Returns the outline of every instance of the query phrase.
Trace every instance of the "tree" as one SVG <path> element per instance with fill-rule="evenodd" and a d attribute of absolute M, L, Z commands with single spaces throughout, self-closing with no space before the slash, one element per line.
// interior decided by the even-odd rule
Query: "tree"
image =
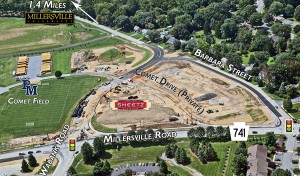
<path fill-rule="evenodd" d="M 254 40 L 252 41 L 250 49 L 254 51 L 265 51 L 270 52 L 272 48 L 271 44 L 271 40 L 268 36 L 262 35 L 255 35 Z"/>
<path fill-rule="evenodd" d="M 216 133 L 217 137 L 221 138 L 224 134 L 224 128 L 222 126 L 218 126 L 216 129 Z"/>
<path fill-rule="evenodd" d="M 55 77 L 58 78 L 60 78 L 62 76 L 62 72 L 58 70 L 55 72 Z"/>
<path fill-rule="evenodd" d="M 174 157 L 173 154 L 170 144 L 166 145 L 166 150 L 165 154 L 167 157 L 168 158 L 173 158 Z"/>
<path fill-rule="evenodd" d="M 103 155 L 105 151 L 105 148 L 103 140 L 99 137 L 96 137 L 93 142 L 94 149 L 95 153 L 95 156 L 99 157 Z"/>
<path fill-rule="evenodd" d="M 296 33 L 300 32 L 300 25 L 299 24 L 297 25 L 293 28 L 295 33 Z"/>
<path fill-rule="evenodd" d="M 82 145 L 81 150 L 81 152 L 83 156 L 83 159 L 84 163 L 90 163 L 93 158 L 93 150 L 91 146 L 88 142 L 86 142 Z"/>
<path fill-rule="evenodd" d="M 277 35 L 281 37 L 285 37 L 286 39 L 290 38 L 290 35 L 292 28 L 288 25 L 280 23 L 274 23 L 271 27 L 271 29 L 273 33 L 273 34 Z"/>
<path fill-rule="evenodd" d="M 197 127 L 196 130 L 196 136 L 200 138 L 203 138 L 205 135 L 205 129 L 202 127 Z"/>
<path fill-rule="evenodd" d="M 247 170 L 247 157 L 241 153 L 237 155 L 236 154 L 233 160 L 233 166 L 234 170 L 233 170 L 235 175 L 238 175 L 245 174 Z"/>
<path fill-rule="evenodd" d="M 208 137 L 214 137 L 215 135 L 215 128 L 212 126 L 208 126 L 206 129 L 207 138 Z"/>
<path fill-rule="evenodd" d="M 189 39 L 186 43 L 186 45 L 185 49 L 186 49 L 191 52 L 192 52 L 196 51 L 198 44 L 196 40 L 192 39 L 190 41 Z"/>
<path fill-rule="evenodd" d="M 291 5 L 289 4 L 288 3 L 284 9 L 284 16 L 285 18 L 289 18 L 294 16 L 294 7 Z"/>
<path fill-rule="evenodd" d="M 30 153 L 28 160 L 29 165 L 32 167 L 36 167 L 37 165 L 37 161 L 35 157 L 31 154 Z"/>
<path fill-rule="evenodd" d="M 175 50 L 176 50 L 180 49 L 181 45 L 181 42 L 179 40 L 175 40 L 173 44 Z"/>
<path fill-rule="evenodd" d="M 294 17 L 297 21 L 300 21 L 300 5 L 299 5 L 295 8 Z"/>
<path fill-rule="evenodd" d="M 266 63 L 268 60 L 270 56 L 268 52 L 264 51 L 259 51 L 255 52 L 255 62 L 259 64 L 264 63 Z"/>
<path fill-rule="evenodd" d="M 259 26 L 263 24 L 262 19 L 262 15 L 260 13 L 256 12 L 254 13 L 250 16 L 249 21 L 252 26 Z"/>
<path fill-rule="evenodd" d="M 113 23 L 114 23 L 116 27 L 121 28 L 123 29 L 121 30 L 127 31 L 131 31 L 133 27 L 132 23 L 129 17 L 128 17 L 124 15 L 121 15 L 119 16 L 115 19 Z"/>
<path fill-rule="evenodd" d="M 271 176 L 292 176 L 291 172 L 289 170 L 285 170 L 280 168 L 276 169 L 271 173 Z"/>
<path fill-rule="evenodd" d="M 269 24 L 274 22 L 274 19 L 273 15 L 271 15 L 268 11 L 266 12 L 265 13 L 263 17 L 263 22 L 268 23 L 269 23 Z"/>
<path fill-rule="evenodd" d="M 160 167 L 160 172 L 164 174 L 167 174 L 168 172 L 168 167 L 165 161 L 163 160 L 161 160 L 159 165 Z"/>
<path fill-rule="evenodd" d="M 267 132 L 266 134 L 265 141 L 265 145 L 269 147 L 270 147 L 274 146 L 276 142 L 276 138 L 274 133 L 272 132 Z"/>
<path fill-rule="evenodd" d="M 275 1 L 270 5 L 269 10 L 269 12 L 272 14 L 277 16 L 278 15 L 283 14 L 284 8 L 285 7 L 282 3 Z"/>
<path fill-rule="evenodd" d="M 68 175 L 72 175 L 77 174 L 77 173 L 74 167 L 72 166 L 70 166 L 67 172 Z"/>
<path fill-rule="evenodd" d="M 238 28 L 236 24 L 233 20 L 228 19 L 227 18 L 222 26 L 221 24 L 221 32 L 223 37 L 226 38 L 230 38 L 232 40 L 236 38 L 237 34 Z"/>
<path fill-rule="evenodd" d="M 96 162 L 94 167 L 93 172 L 94 176 L 105 176 L 110 174 L 111 172 L 110 164 L 107 161 L 107 159 L 104 163 L 101 161 Z"/>
<path fill-rule="evenodd" d="M 221 27 L 223 23 L 222 22 L 218 22 L 215 26 L 214 31 L 215 29 L 215 35 L 217 38 L 221 38 L 222 37 L 221 28 Z"/>
<path fill-rule="evenodd" d="M 266 8 L 270 8 L 268 7 L 272 4 L 273 0 L 263 0 L 264 4 Z"/>
<path fill-rule="evenodd" d="M 104 174 L 102 170 L 103 164 L 103 162 L 101 161 L 99 161 L 95 163 L 93 171 L 94 176 L 104 176 Z"/>
<path fill-rule="evenodd" d="M 128 169 L 125 170 L 125 176 L 132 176 L 133 172 L 132 170 L 128 168 Z"/>
<path fill-rule="evenodd" d="M 22 162 L 22 167 L 21 165 L 22 172 L 28 172 L 29 170 L 29 166 L 27 162 L 23 159 Z"/>
<path fill-rule="evenodd" d="M 187 134 L 189 138 L 193 138 L 196 137 L 196 130 L 193 128 L 191 128 L 188 132 Z"/>
<path fill-rule="evenodd" d="M 289 112 L 290 111 L 292 110 L 293 106 L 292 102 L 290 98 L 286 99 L 283 101 L 283 106 L 285 110 Z"/>
<path fill-rule="evenodd" d="M 151 31 L 147 31 L 149 32 L 147 33 L 151 42 L 159 42 L 161 40 L 160 36 L 160 32 L 156 30 L 149 30 Z"/>
<path fill-rule="evenodd" d="M 252 39 L 252 35 L 251 31 L 249 31 L 243 28 L 240 28 L 237 35 L 236 41 L 238 42 L 239 48 L 240 51 L 247 50 L 249 49 Z"/>
<path fill-rule="evenodd" d="M 180 39 L 188 40 L 190 37 L 190 33 L 187 29 L 187 26 L 183 24 L 176 24 L 171 32 L 174 36 L 175 38 Z"/>
<path fill-rule="evenodd" d="M 211 34 L 211 31 L 210 24 L 207 20 L 204 24 L 203 29 L 205 35 L 207 35 Z"/>

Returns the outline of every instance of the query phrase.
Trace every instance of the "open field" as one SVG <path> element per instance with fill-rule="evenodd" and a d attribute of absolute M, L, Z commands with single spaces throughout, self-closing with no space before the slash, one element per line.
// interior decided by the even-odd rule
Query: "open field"
<path fill-rule="evenodd" d="M 38 88 L 38 95 L 33 97 L 26 96 L 24 90 L 19 86 L 5 93 L 0 95 L 0 123 L 2 126 L 0 132 L 0 139 L 3 138 L 18 137 L 31 135 L 44 134 L 58 130 L 63 123 L 69 123 L 71 119 L 70 116 L 77 102 L 94 87 L 101 83 L 97 81 L 99 77 L 87 76 L 75 76 L 71 77 L 66 77 L 62 79 L 51 79 L 42 81 L 42 84 L 47 83 L 50 85 L 40 85 Z M 8 98 L 21 99 L 30 99 L 31 104 L 8 104 Z M 33 104 L 33 98 L 37 98 L 43 100 L 48 99 L 50 104 Z"/>
<path fill-rule="evenodd" d="M 6 57 L 4 58 L 0 58 L 0 86 L 4 86 L 3 87 L 14 83 L 16 82 L 12 74 L 15 70 L 17 66 L 17 57 Z"/>
<path fill-rule="evenodd" d="M 24 18 L 0 18 L 0 25 L 1 23 L 0 32 L 0 54 L 17 52 L 48 48 L 67 45 L 83 41 L 94 38 L 106 35 L 97 30 L 93 30 L 83 28 L 80 24 L 70 25 L 42 25 L 38 24 L 28 25 L 24 24 Z"/>

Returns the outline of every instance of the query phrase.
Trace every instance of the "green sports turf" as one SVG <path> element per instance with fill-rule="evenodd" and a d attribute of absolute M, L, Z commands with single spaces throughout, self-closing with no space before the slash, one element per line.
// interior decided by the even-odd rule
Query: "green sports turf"
<path fill-rule="evenodd" d="M 69 118 L 78 101 L 93 88 L 100 83 L 97 81 L 99 77 L 87 76 L 75 76 L 71 77 L 66 77 L 62 79 L 50 79 L 41 82 L 44 83 L 49 83 L 49 85 L 40 85 L 38 88 L 38 96 L 26 96 L 25 91 L 21 89 L 21 86 L 14 88 L 8 92 L 0 95 L 0 122 L 1 126 L 0 131 L 0 138 L 15 137 L 40 134 L 45 134 L 60 129 L 64 122 L 69 123 L 71 118 Z M 21 99 L 31 99 L 35 98 L 42 99 L 49 99 L 50 103 L 48 105 L 28 104 L 14 104 L 12 105 L 8 103 L 8 98 Z M 26 123 L 30 123 L 34 121 L 34 126 L 26 126 Z"/>

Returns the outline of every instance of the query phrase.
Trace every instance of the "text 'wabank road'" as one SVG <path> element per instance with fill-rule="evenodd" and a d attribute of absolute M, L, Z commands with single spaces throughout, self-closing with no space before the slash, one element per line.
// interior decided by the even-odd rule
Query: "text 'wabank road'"
<path fill-rule="evenodd" d="M 75 14 L 66 12 L 52 13 L 38 13 L 32 12 L 34 13 L 26 13 L 25 16 L 25 23 L 28 24 L 65 24 L 73 24 L 74 22 L 74 15 Z"/>

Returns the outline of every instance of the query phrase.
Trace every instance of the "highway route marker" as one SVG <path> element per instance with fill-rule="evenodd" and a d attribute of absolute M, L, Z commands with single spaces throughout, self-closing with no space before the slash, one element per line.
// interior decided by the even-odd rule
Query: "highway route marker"
<path fill-rule="evenodd" d="M 229 126 L 230 130 L 231 140 L 234 141 L 247 141 L 248 137 L 249 130 L 249 126 L 247 126 L 245 122 L 233 122 L 234 125 L 233 126 Z"/>

